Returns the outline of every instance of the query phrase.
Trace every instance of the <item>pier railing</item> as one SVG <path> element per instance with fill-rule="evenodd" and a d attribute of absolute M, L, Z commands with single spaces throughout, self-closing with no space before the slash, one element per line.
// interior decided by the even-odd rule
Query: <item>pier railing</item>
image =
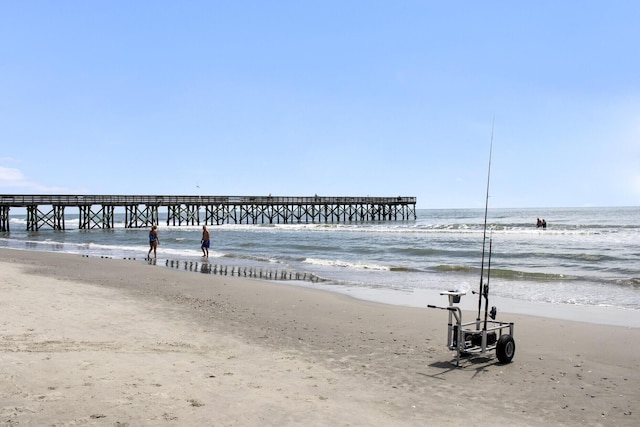
<path fill-rule="evenodd" d="M 9 218 L 10 208 L 27 208 L 27 230 L 38 230 L 43 227 L 61 230 L 65 230 L 65 209 L 72 207 L 79 208 L 79 229 L 104 228 L 114 228 L 115 207 L 125 208 L 125 228 L 147 227 L 160 223 L 160 215 L 166 207 L 166 225 L 199 225 L 283 223 L 317 223 L 416 220 L 416 197 L 370 197 L 310 196 L 235 196 L 117 195 L 17 195 L 5 194 L 0 196 L 0 231 L 9 231 Z"/>

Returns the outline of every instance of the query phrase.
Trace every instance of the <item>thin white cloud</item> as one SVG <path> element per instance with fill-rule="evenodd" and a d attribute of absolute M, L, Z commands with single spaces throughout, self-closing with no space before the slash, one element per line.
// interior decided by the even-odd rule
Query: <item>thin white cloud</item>
<path fill-rule="evenodd" d="M 5 189 L 9 189 L 18 192 L 35 192 L 50 193 L 54 192 L 65 193 L 70 191 L 62 187 L 48 186 L 33 182 L 27 179 L 19 169 L 0 166 L 0 188 Z"/>
<path fill-rule="evenodd" d="M 9 168 L 0 166 L 0 187 L 12 187 L 16 186 L 20 187 L 26 185 L 26 180 L 24 176 L 21 171 L 15 168 Z"/>

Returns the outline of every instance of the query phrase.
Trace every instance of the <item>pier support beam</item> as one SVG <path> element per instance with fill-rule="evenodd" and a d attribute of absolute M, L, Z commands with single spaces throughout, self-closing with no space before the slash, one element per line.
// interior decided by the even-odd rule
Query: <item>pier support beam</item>
<path fill-rule="evenodd" d="M 27 231 L 37 231 L 44 226 L 48 226 L 55 230 L 65 230 L 64 213 L 64 206 L 53 205 L 50 211 L 41 211 L 38 205 L 27 206 Z"/>
<path fill-rule="evenodd" d="M 158 206 L 156 205 L 147 205 L 142 208 L 138 204 L 134 205 L 129 205 L 125 206 L 125 228 L 138 228 L 149 227 L 155 224 L 157 225 L 159 221 Z"/>
<path fill-rule="evenodd" d="M 100 228 L 107 229 L 114 228 L 114 206 L 101 206 L 98 211 L 93 211 L 91 205 L 87 205 L 83 206 L 79 206 L 79 229 L 89 229 Z"/>
<path fill-rule="evenodd" d="M 196 205 L 169 205 L 168 208 L 167 225 L 171 225 L 171 221 L 175 227 L 175 225 L 200 225 L 199 210 L 200 206 Z"/>
<path fill-rule="evenodd" d="M 9 224 L 10 218 L 9 216 L 10 206 L 1 206 L 0 209 L 0 232 L 9 232 L 10 230 L 10 226 Z"/>

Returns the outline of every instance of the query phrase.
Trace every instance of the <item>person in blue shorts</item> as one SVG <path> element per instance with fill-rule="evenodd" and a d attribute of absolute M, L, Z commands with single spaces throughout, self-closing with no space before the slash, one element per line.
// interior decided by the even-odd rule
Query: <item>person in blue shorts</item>
<path fill-rule="evenodd" d="M 203 252 L 203 257 L 208 258 L 208 250 L 210 246 L 210 234 L 206 226 L 203 226 L 203 229 L 201 241 L 201 248 Z"/>

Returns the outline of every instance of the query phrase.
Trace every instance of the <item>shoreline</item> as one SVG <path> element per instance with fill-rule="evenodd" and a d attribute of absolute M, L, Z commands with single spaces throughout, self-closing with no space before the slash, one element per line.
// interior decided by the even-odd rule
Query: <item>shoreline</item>
<path fill-rule="evenodd" d="M 564 320 L 595 324 L 636 328 L 640 328 L 640 310 L 633 310 L 614 307 L 606 307 L 560 304 L 529 302 L 494 296 L 490 298 L 490 306 L 497 306 L 499 314 L 512 315 L 522 315 L 559 320 Z M 296 286 L 307 287 L 347 295 L 353 298 L 361 300 L 399 306 L 419 308 L 426 308 L 428 304 L 447 305 L 447 297 L 440 295 L 440 291 L 415 289 L 399 291 L 349 287 L 317 284 L 297 283 Z M 468 294 L 463 296 L 458 306 L 464 311 L 473 312 L 477 311 L 477 295 Z"/>
<path fill-rule="evenodd" d="M 495 296 L 490 296 L 490 306 L 496 306 L 499 314 L 510 315 L 523 315 L 604 325 L 640 328 L 640 309 L 636 310 L 605 306 L 594 306 L 546 303 L 518 300 Z M 429 305 L 447 305 L 447 299 L 438 293 L 443 290 L 417 289 L 383 289 L 379 287 L 355 286 L 349 286 L 304 280 L 279 280 L 270 278 L 264 277 L 243 277 L 249 279 L 277 283 L 284 285 L 315 289 L 348 296 L 360 300 L 398 306 L 418 308 L 425 308 Z M 201 271 L 197 265 L 202 264 L 202 257 L 191 263 L 196 267 L 189 269 L 185 266 L 190 262 L 185 260 L 181 261 L 166 259 L 162 263 L 152 264 L 156 267 L 182 271 L 190 273 L 217 275 L 214 273 Z M 477 311 L 477 295 L 466 294 L 458 306 L 463 310 L 473 312 Z M 68 254 L 63 252 L 47 251 L 31 251 L 27 249 L 0 248 L 0 250 Z M 126 258 L 122 260 L 137 262 L 143 264 L 149 264 L 144 258 Z M 77 256 L 89 258 L 114 259 L 118 258 L 78 254 Z M 229 276 L 243 278 L 239 275 L 228 274 Z M 224 275 L 219 274 L 220 277 L 227 277 L 226 271 Z"/>
<path fill-rule="evenodd" d="M 640 354 L 640 329 L 513 315 L 517 351 L 513 362 L 503 366 L 491 355 L 464 359 L 460 369 L 453 366 L 454 355 L 446 347 L 446 316 L 442 311 L 382 304 L 300 286 L 226 276 L 195 274 L 130 261 L 65 254 L 0 249 L 0 353 L 4 361 L 0 369 L 0 422 L 34 424 L 157 425 L 159 421 L 171 425 L 459 425 L 468 422 L 471 413 L 477 426 L 506 422 L 519 426 L 566 425 L 637 425 L 640 421 Z"/>

